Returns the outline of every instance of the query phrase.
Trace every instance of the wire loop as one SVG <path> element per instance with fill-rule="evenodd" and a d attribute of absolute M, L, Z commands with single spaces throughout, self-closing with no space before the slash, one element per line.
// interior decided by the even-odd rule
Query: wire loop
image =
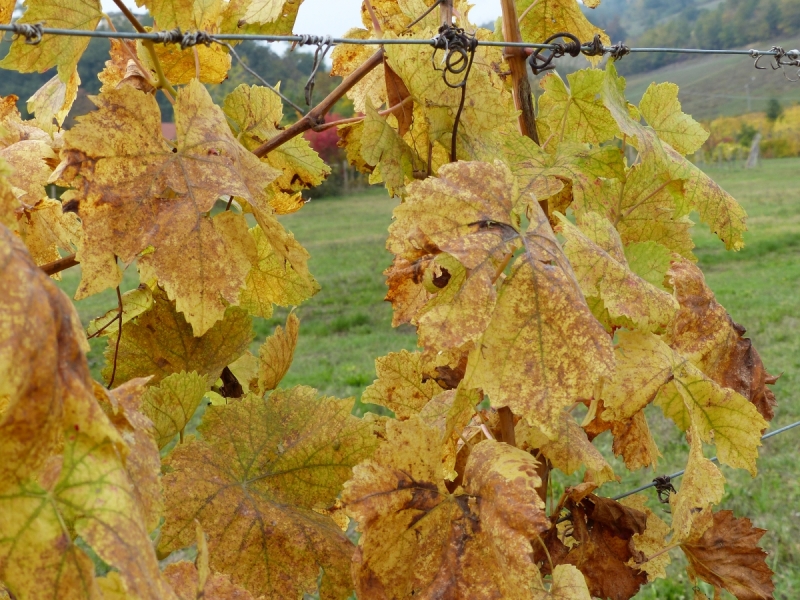
<path fill-rule="evenodd" d="M 28 24 L 26 23 L 11 23 L 11 30 L 16 37 L 25 37 L 25 43 L 31 45 L 36 45 L 41 42 L 43 33 L 43 23 Z"/>
<path fill-rule="evenodd" d="M 615 45 L 605 50 L 616 62 L 620 60 L 631 52 L 630 48 L 621 42 L 619 42 Z"/>
<path fill-rule="evenodd" d="M 596 34 L 591 42 L 584 43 L 581 47 L 581 52 L 586 56 L 592 57 L 595 56 L 602 56 L 605 51 L 600 35 Z"/>
<path fill-rule="evenodd" d="M 542 52 L 546 49 L 539 48 L 535 49 L 528 60 L 534 75 L 538 75 L 543 72 L 555 69 L 554 59 L 562 57 L 567 54 L 571 56 L 576 57 L 582 52 L 582 45 L 579 39 L 571 33 L 565 32 L 559 32 L 548 37 L 542 44 L 552 44 L 552 48 L 549 55 L 542 56 Z M 569 41 L 566 43 L 554 42 L 559 38 Z"/>
<path fill-rule="evenodd" d="M 214 40 L 211 35 L 204 31 L 199 30 L 194 32 L 188 32 L 183 35 L 180 41 L 180 46 L 182 50 L 201 44 L 209 47 Z"/>

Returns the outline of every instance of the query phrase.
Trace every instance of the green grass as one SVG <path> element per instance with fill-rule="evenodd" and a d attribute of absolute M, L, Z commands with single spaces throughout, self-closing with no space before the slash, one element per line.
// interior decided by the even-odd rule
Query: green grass
<path fill-rule="evenodd" d="M 383 300 L 385 288 L 381 273 L 391 260 L 384 244 L 394 202 L 381 190 L 354 197 L 313 201 L 298 213 L 281 219 L 311 253 L 310 267 L 322 286 L 321 292 L 297 310 L 302 324 L 295 360 L 283 385 L 308 384 L 327 394 L 341 396 L 359 395 L 374 377 L 374 358 L 392 351 L 416 346 L 412 328 L 391 328 L 391 306 Z M 800 419 L 800 242 L 800 198 L 796 192 L 800 159 L 766 160 L 758 170 L 709 169 L 709 174 L 742 203 L 750 217 L 745 249 L 738 253 L 728 252 L 702 223 L 695 229 L 696 252 L 711 288 L 736 321 L 746 326 L 770 373 L 784 373 L 775 389 L 780 404 L 772 428 Z M 722 467 L 730 487 L 722 506 L 741 516 L 750 516 L 756 526 L 768 529 L 762 544 L 769 552 L 768 564 L 776 571 L 776 598 L 787 600 L 800 597 L 800 462 L 796 457 L 800 428 L 764 442 L 757 477 Z M 654 409 L 647 414 L 664 457 L 656 472 L 626 474 L 620 484 L 603 487 L 602 494 L 612 495 L 649 481 L 657 474 L 670 473 L 684 467 L 687 449 L 683 436 Z M 637 598 L 675 600 L 692 598 L 691 588 L 677 567 L 683 565 L 677 557 L 669 579 L 644 588 Z M 77 303 L 84 323 L 116 304 L 113 291 Z M 257 337 L 252 350 L 279 324 L 284 323 L 286 310 L 278 310 L 272 319 L 255 321 Z M 95 343 L 89 359 L 96 377 L 102 364 L 101 343 Z M 76 288 L 79 274 L 74 270 L 65 273 L 63 287 L 71 292 Z M 616 473 L 625 472 L 620 462 L 613 459 Z M 126 287 L 135 285 L 135 277 L 126 275 Z M 608 439 L 598 438 L 602 446 L 611 446 Z"/>

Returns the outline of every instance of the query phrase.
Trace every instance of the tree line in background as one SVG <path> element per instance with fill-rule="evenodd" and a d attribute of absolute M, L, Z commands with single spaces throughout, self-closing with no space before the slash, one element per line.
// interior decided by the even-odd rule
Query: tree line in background
<path fill-rule="evenodd" d="M 800 31 L 800 2 L 796 0 L 725 0 L 719 3 L 696 0 L 606 0 L 595 10 L 586 10 L 588 18 L 607 31 L 613 41 L 624 40 L 627 45 L 645 47 L 663 47 L 734 48 L 757 42 L 777 43 L 780 38 L 797 36 Z M 689 58 L 683 55 L 662 53 L 632 55 L 620 63 L 620 72 L 625 75 L 649 71 Z"/>

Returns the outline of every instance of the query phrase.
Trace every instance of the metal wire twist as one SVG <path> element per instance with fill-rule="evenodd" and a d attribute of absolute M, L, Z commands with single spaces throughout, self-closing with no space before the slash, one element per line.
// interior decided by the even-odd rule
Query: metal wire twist
<path fill-rule="evenodd" d="M 36 45 L 40 43 L 43 35 L 43 23 L 28 24 L 19 22 L 10 24 L 11 30 L 16 37 L 25 37 L 25 43 L 31 45 Z"/>

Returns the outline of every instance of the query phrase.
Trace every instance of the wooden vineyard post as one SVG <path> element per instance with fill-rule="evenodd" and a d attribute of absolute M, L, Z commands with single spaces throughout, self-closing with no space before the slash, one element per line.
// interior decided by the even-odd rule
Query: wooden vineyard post
<path fill-rule="evenodd" d="M 526 54 L 522 48 L 512 47 L 505 47 L 504 55 L 509 65 L 513 83 L 512 87 L 515 107 L 522 112 L 519 117 L 519 127 L 520 133 L 532 139 L 538 144 L 540 143 L 537 130 L 531 89 L 527 74 Z M 514 42 L 523 42 L 520 30 L 514 0 L 501 0 L 503 24 L 503 33 L 505 41 Z"/>

